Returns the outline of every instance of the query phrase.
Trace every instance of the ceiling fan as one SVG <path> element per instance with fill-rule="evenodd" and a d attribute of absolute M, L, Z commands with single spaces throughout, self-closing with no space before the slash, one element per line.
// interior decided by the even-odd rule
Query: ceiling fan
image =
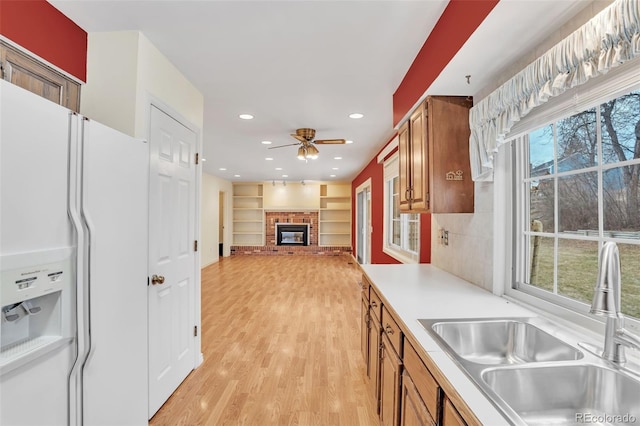
<path fill-rule="evenodd" d="M 318 157 L 319 151 L 315 145 L 328 144 L 345 144 L 345 139 L 322 139 L 314 140 L 315 134 L 316 133 L 315 129 L 307 128 L 301 128 L 296 130 L 295 134 L 290 135 L 300 142 L 268 148 L 269 149 L 273 149 L 290 146 L 300 145 L 298 149 L 297 157 L 302 160 L 315 159 Z"/>

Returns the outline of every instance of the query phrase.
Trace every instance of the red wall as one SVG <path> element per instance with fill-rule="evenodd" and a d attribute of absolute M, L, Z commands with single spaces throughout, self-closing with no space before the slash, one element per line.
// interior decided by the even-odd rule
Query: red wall
<path fill-rule="evenodd" d="M 451 0 L 422 47 L 393 96 L 393 125 L 396 126 L 422 96 L 453 57 L 496 5 L 500 0 Z"/>
<path fill-rule="evenodd" d="M 354 254 L 357 258 L 357 249 L 355 241 L 356 235 L 355 225 L 356 221 L 355 215 L 356 209 L 356 199 L 355 189 L 371 177 L 371 204 L 372 218 L 371 218 L 373 230 L 371 236 L 371 264 L 397 264 L 401 262 L 383 252 L 383 236 L 384 228 L 383 224 L 384 218 L 384 167 L 382 163 L 377 164 L 377 154 L 352 182 L 352 245 Z M 420 245 L 420 263 L 430 263 L 431 241 L 431 214 L 421 214 Z"/>
<path fill-rule="evenodd" d="M 87 38 L 87 33 L 45 0 L 0 0 L 0 34 L 72 75 L 81 80 L 86 82 Z"/>

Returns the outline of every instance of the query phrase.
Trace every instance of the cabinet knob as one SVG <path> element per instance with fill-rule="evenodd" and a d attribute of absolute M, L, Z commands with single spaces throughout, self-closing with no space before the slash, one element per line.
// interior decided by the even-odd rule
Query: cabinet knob
<path fill-rule="evenodd" d="M 392 333 L 393 335 L 394 331 L 392 327 L 388 324 L 387 324 L 385 328 L 386 333 L 391 335 Z"/>
<path fill-rule="evenodd" d="M 165 277 L 161 275 L 155 275 L 155 273 L 152 277 L 151 281 L 153 285 L 162 284 L 164 283 L 165 279 Z"/>
<path fill-rule="evenodd" d="M 375 307 L 376 309 L 377 305 L 375 301 L 373 301 L 372 300 L 371 305 L 374 309 Z"/>

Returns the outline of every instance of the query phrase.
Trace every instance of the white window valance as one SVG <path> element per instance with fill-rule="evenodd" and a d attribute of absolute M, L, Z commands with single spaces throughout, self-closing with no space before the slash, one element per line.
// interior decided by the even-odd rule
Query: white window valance
<path fill-rule="evenodd" d="M 505 142 L 505 137 L 515 123 L 522 119 L 534 108 L 563 93 L 570 88 L 578 86 L 599 75 L 630 60 L 640 56 L 640 0 L 617 0 L 608 7 L 474 106 L 470 112 L 470 155 L 473 180 L 492 180 L 493 156 L 499 146 Z"/>

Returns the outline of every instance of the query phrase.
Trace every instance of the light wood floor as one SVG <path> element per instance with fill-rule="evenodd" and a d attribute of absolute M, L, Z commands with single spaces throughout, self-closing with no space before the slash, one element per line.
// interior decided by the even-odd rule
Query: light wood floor
<path fill-rule="evenodd" d="M 151 426 L 172 425 L 378 425 L 372 396 L 367 386 L 360 347 L 360 272 L 351 257 L 285 256 L 263 257 L 239 256 L 225 259 L 202 270 L 202 346 L 205 362 L 191 373 L 150 422 Z"/>

